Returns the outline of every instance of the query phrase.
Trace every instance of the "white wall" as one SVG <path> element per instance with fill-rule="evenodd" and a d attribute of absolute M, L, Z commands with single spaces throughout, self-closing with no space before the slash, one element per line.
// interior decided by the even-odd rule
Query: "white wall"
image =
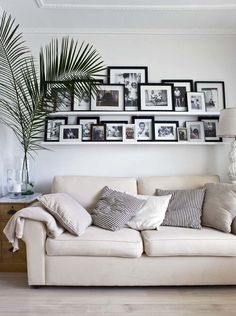
<path fill-rule="evenodd" d="M 93 44 L 101 54 L 107 65 L 147 65 L 149 69 L 149 82 L 157 82 L 164 79 L 222 80 L 226 82 L 227 107 L 236 106 L 236 91 L 235 87 L 236 61 L 235 55 L 236 47 L 236 36 L 198 35 L 151 35 L 111 34 L 73 34 L 74 38 L 87 41 Z M 219 174 L 223 180 L 227 180 L 226 172 L 227 168 L 227 156 L 228 146 L 138 146 L 93 145 L 85 146 L 52 147 L 53 151 L 41 151 L 36 158 L 34 165 L 34 176 L 37 186 L 37 190 L 48 192 L 53 175 L 60 174 L 103 175 L 127 176 L 150 175 L 193 174 Z M 26 34 L 26 39 L 34 54 L 38 54 L 40 46 L 46 44 L 56 34 Z"/>

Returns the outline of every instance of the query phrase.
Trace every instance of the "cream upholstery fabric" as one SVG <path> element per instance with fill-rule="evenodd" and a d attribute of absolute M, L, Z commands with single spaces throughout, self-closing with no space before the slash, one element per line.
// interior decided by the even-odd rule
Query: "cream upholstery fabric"
<path fill-rule="evenodd" d="M 143 238 L 145 253 L 149 256 L 236 256 L 236 236 L 231 234 L 224 233 L 213 229 L 204 227 L 200 230 L 186 228 L 172 227 L 166 227 L 162 226 L 159 231 L 144 231 L 141 233 Z"/>
<path fill-rule="evenodd" d="M 142 239 L 140 233 L 134 230 L 128 228 L 124 228 L 118 231 L 114 232 L 105 230 L 94 226 L 90 226 L 82 236 L 78 237 L 72 235 L 68 233 L 65 233 L 55 239 L 48 238 L 46 244 L 46 253 L 51 256 L 100 256 L 125 257 L 129 257 L 133 258 L 142 256 L 143 250 L 143 246 Z"/>

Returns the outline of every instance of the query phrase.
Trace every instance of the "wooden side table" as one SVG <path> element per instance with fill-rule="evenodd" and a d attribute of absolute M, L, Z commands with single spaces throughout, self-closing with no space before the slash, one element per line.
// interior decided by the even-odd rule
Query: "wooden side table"
<path fill-rule="evenodd" d="M 35 194 L 27 196 L 22 197 L 17 199 L 11 199 L 8 195 L 0 198 L 0 272 L 26 272 L 26 254 L 25 245 L 23 241 L 19 241 L 20 250 L 13 253 L 11 244 L 8 241 L 3 233 L 3 229 L 10 218 L 18 211 L 32 204 L 41 194 L 36 192 Z"/>

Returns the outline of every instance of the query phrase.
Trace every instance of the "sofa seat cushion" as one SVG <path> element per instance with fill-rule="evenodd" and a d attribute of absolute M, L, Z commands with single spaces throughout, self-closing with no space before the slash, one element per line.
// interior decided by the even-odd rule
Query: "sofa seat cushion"
<path fill-rule="evenodd" d="M 128 228 L 124 228 L 118 231 L 114 232 L 102 229 L 94 226 L 90 226 L 85 232 L 82 236 L 78 237 L 70 234 L 71 233 L 65 233 L 56 238 L 57 239 L 47 238 L 46 243 L 46 251 L 47 255 L 52 256 L 81 256 L 120 257 L 136 258 L 141 256 L 143 252 L 143 245 L 141 236 L 139 232 Z"/>
<path fill-rule="evenodd" d="M 224 233 L 214 229 L 203 227 L 202 229 L 198 230 L 188 228 L 170 227 L 161 226 L 159 231 L 143 231 L 142 234 L 144 245 L 144 250 L 147 256 L 236 256 L 236 236 L 231 234 Z"/>

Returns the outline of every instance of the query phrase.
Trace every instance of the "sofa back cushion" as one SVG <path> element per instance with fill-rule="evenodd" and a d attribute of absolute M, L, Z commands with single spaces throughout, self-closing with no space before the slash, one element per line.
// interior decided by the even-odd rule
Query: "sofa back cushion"
<path fill-rule="evenodd" d="M 52 188 L 52 193 L 57 193 L 61 192 L 70 194 L 74 198 L 85 208 L 90 211 L 94 208 L 99 197 L 101 190 L 106 186 L 112 189 L 123 192 L 133 195 L 137 195 L 137 182 L 136 178 L 109 177 L 101 177 L 79 176 L 55 176 L 53 181 Z"/>

